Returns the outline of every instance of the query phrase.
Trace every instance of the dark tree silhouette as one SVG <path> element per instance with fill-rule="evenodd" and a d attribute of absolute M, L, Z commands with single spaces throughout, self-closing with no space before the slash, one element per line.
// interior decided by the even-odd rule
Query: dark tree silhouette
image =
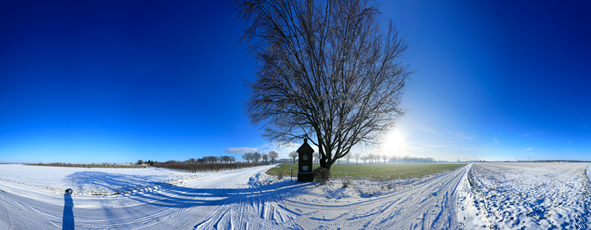
<path fill-rule="evenodd" d="M 288 156 L 293 159 L 293 164 L 295 164 L 295 160 L 298 156 L 298 153 L 296 152 L 290 152 Z"/>
<path fill-rule="evenodd" d="M 256 152 L 252 154 L 252 159 L 253 163 L 258 163 L 261 158 L 261 155 L 257 152 Z"/>
<path fill-rule="evenodd" d="M 278 159 L 278 153 L 274 151 L 270 151 L 268 155 L 272 162 L 273 164 L 274 162 L 274 161 L 277 157 Z"/>
<path fill-rule="evenodd" d="M 242 157 L 243 159 L 247 161 L 247 163 L 251 163 L 250 162 L 252 159 L 253 154 L 251 153 L 245 153 Z"/>
<path fill-rule="evenodd" d="M 299 142 L 306 136 L 319 149 L 321 167 L 329 169 L 334 162 L 347 155 L 355 144 L 378 145 L 380 135 L 391 129 L 405 112 L 399 107 L 406 79 L 410 73 L 407 66 L 401 62 L 402 55 L 407 47 L 390 21 L 385 32 L 380 29 L 379 12 L 376 5 L 365 0 L 316 1 L 253 0 L 238 0 L 237 7 L 240 17 L 247 21 L 242 39 L 250 44 L 247 50 L 255 55 L 258 62 L 255 80 L 247 83 L 249 95 L 245 110 L 251 122 L 265 130 L 263 136 L 269 140 L 285 144 Z"/>
<path fill-rule="evenodd" d="M 266 154 L 262 154 L 262 158 L 265 163 L 269 162 L 268 161 L 268 155 Z"/>

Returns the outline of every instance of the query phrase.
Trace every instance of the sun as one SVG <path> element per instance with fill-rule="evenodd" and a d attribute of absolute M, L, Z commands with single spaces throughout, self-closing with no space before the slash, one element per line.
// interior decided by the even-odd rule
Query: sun
<path fill-rule="evenodd" d="M 400 130 L 394 129 L 396 130 L 391 130 L 385 137 L 383 140 L 382 145 L 382 151 L 389 153 L 395 154 L 399 152 L 405 148 L 405 139 L 404 135 L 401 134 Z"/>

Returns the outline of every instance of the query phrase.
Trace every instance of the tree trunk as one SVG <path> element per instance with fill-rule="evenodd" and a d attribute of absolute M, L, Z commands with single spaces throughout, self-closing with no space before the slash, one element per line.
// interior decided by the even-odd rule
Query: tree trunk
<path fill-rule="evenodd" d="M 322 154 L 320 161 L 320 167 L 330 169 L 330 167 L 327 167 L 326 159 Z"/>

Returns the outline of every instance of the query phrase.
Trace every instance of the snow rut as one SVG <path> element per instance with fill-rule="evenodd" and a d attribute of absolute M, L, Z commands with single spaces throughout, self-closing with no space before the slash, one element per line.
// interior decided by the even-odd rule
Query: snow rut
<path fill-rule="evenodd" d="M 373 229 L 457 229 L 458 225 L 456 218 L 456 189 L 462 178 L 467 172 L 470 167 L 466 166 L 455 170 L 444 173 L 430 179 L 412 188 L 365 200 L 346 204 L 337 204 L 331 203 L 321 204 L 312 204 L 289 198 L 284 199 L 285 207 L 289 212 L 300 214 L 296 219 L 297 224 L 307 229 L 322 229 L 326 228 L 333 229 L 339 228 L 352 229 L 366 228 Z M 315 210 L 312 212 L 303 212 L 299 210 Z"/>
<path fill-rule="evenodd" d="M 279 194 L 275 191 L 273 186 L 269 186 L 265 183 L 262 174 L 265 172 L 259 172 L 253 175 L 244 175 L 236 177 L 232 180 L 231 187 L 226 187 L 222 189 L 229 189 L 225 194 L 229 197 L 215 206 L 209 212 L 210 217 L 206 220 L 194 226 L 194 229 L 296 229 L 292 218 L 280 208 L 277 202 L 281 202 Z"/>
<path fill-rule="evenodd" d="M 468 229 L 482 228 L 501 229 L 518 229 L 523 228 L 548 229 L 591 229 L 591 220 L 589 210 L 591 205 L 588 164 L 542 163 L 529 163 L 519 164 L 513 163 L 511 164 L 475 164 L 467 178 L 470 192 L 464 208 L 475 210 L 473 214 L 467 212 L 460 219 L 470 219 L 481 220 L 462 225 Z"/>

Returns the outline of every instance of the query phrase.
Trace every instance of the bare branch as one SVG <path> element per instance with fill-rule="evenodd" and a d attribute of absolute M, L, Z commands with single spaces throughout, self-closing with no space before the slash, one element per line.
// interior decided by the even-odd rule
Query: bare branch
<path fill-rule="evenodd" d="M 254 0 L 238 0 L 237 8 L 239 15 L 246 23 L 242 40 L 248 42 L 248 51 L 254 54 L 258 62 L 255 80 L 246 84 L 250 96 L 244 109 L 252 124 L 257 125 L 264 130 L 263 136 L 271 141 L 279 143 L 292 143 L 301 141 L 303 136 L 309 136 L 311 143 L 319 148 L 321 166 L 328 168 L 337 160 L 346 156 L 356 144 L 377 145 L 380 135 L 392 128 L 404 113 L 400 106 L 406 79 L 411 73 L 406 65 L 401 63 L 401 57 L 407 47 L 390 21 L 386 33 L 382 33 L 378 16 L 380 11 L 366 0 L 320 1 Z"/>

